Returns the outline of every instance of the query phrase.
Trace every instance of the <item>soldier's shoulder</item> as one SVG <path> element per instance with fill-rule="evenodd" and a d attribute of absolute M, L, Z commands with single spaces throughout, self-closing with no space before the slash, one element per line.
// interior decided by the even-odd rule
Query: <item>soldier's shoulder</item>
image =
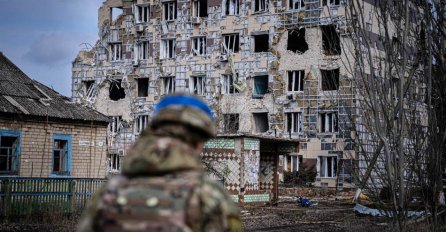
<path fill-rule="evenodd" d="M 207 211 L 220 211 L 224 214 L 238 214 L 238 208 L 235 203 L 232 199 L 230 195 L 222 184 L 211 179 L 207 177 L 205 177 L 202 183 L 201 194 L 201 199 L 204 204 Z"/>

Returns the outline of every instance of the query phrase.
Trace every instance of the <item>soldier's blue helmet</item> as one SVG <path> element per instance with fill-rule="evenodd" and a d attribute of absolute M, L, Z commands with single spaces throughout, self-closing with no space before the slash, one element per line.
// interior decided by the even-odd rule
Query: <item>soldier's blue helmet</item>
<path fill-rule="evenodd" d="M 173 95 L 169 95 L 161 99 L 155 106 L 152 113 L 152 121 L 151 123 L 152 127 L 165 123 L 178 123 L 186 125 L 202 132 L 203 137 L 207 138 L 215 136 L 215 131 L 214 118 L 212 110 L 204 101 L 194 95 L 186 94 L 175 94 Z"/>

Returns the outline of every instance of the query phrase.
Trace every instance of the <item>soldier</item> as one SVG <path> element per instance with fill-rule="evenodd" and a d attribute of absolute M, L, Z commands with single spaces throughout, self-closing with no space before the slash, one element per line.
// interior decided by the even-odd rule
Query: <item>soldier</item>
<path fill-rule="evenodd" d="M 78 231 L 228 231 L 242 231 L 238 209 L 221 185 L 207 178 L 203 171 L 199 156 L 207 139 L 215 135 L 215 129 L 212 112 L 208 105 L 196 97 L 182 94 L 168 96 L 161 100 L 155 107 L 149 128 L 143 131 L 140 137 L 125 157 L 122 167 L 122 175 L 113 177 L 95 196 L 80 221 Z"/>

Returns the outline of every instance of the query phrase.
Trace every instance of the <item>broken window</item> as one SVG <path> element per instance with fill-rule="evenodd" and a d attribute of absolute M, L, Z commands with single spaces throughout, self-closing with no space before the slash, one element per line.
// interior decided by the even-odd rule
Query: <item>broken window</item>
<path fill-rule="evenodd" d="M 139 78 L 137 79 L 138 91 L 138 97 L 147 97 L 148 95 L 149 82 L 149 78 Z"/>
<path fill-rule="evenodd" d="M 268 113 L 253 113 L 254 124 L 256 133 L 262 133 L 267 132 L 269 128 L 268 117 Z"/>
<path fill-rule="evenodd" d="M 149 121 L 149 116 L 147 115 L 139 115 L 135 120 L 135 130 L 137 134 L 141 133 L 148 125 Z"/>
<path fill-rule="evenodd" d="M 175 77 L 171 76 L 169 77 L 162 77 L 163 89 L 163 94 L 167 94 L 174 93 L 175 91 Z"/>
<path fill-rule="evenodd" d="M 337 171 L 337 157 L 335 156 L 318 156 L 318 161 L 317 159 L 318 165 L 318 169 L 319 177 L 326 177 L 324 178 L 331 177 L 336 177 Z"/>
<path fill-rule="evenodd" d="M 288 133 L 302 133 L 303 131 L 303 124 L 302 113 L 300 112 L 289 112 L 291 113 L 286 113 L 286 120 L 287 126 L 286 128 Z"/>
<path fill-rule="evenodd" d="M 304 83 L 304 70 L 297 70 L 295 71 L 288 71 L 288 82 L 287 84 L 289 93 L 290 92 L 303 91 Z"/>
<path fill-rule="evenodd" d="M 322 0 L 322 6 L 336 6 L 340 5 L 340 0 Z"/>
<path fill-rule="evenodd" d="M 198 95 L 204 95 L 205 93 L 206 82 L 205 76 L 191 76 L 190 79 L 191 93 Z"/>
<path fill-rule="evenodd" d="M 234 87 L 234 83 L 233 76 L 230 74 L 224 74 L 223 76 L 222 74 L 221 85 L 222 85 L 221 90 L 222 94 L 229 94 L 238 93 L 238 90 Z"/>
<path fill-rule="evenodd" d="M 65 135 L 55 134 L 53 140 L 53 146 L 52 169 L 52 174 L 59 175 L 70 175 L 70 159 L 71 143 L 71 136 L 69 135 Z"/>
<path fill-rule="evenodd" d="M 223 128 L 225 133 L 237 133 L 239 129 L 239 114 L 223 114 L 223 118 L 224 122 Z"/>
<path fill-rule="evenodd" d="M 118 61 L 122 59 L 122 43 L 110 43 L 110 58 L 108 58 L 112 61 Z"/>
<path fill-rule="evenodd" d="M 125 98 L 125 91 L 122 85 L 122 80 L 111 80 L 110 86 L 109 89 L 109 98 L 114 101 L 116 101 Z"/>
<path fill-rule="evenodd" d="M 150 10 L 149 5 L 136 5 L 135 8 L 135 15 L 136 23 L 150 22 L 149 21 Z"/>
<path fill-rule="evenodd" d="M 119 15 L 120 17 L 123 13 L 123 9 L 121 8 L 112 7 L 110 13 L 111 13 L 111 17 L 109 17 L 113 20 L 111 21 L 114 21 L 119 18 Z"/>
<path fill-rule="evenodd" d="M 300 10 L 300 9 L 304 8 L 305 5 L 304 0 L 289 0 L 289 9 L 296 10 Z"/>
<path fill-rule="evenodd" d="M 176 47 L 176 43 L 175 39 L 163 39 L 162 41 L 161 39 L 160 50 L 160 58 L 163 59 L 175 58 L 176 52 L 175 54 Z"/>
<path fill-rule="evenodd" d="M 333 133 L 338 131 L 338 118 L 337 113 L 332 112 L 330 113 L 320 113 L 320 132 L 323 133 Z"/>
<path fill-rule="evenodd" d="M 291 172 L 295 172 L 299 171 L 299 166 L 302 162 L 302 156 L 292 155 L 288 155 L 284 156 L 284 171 Z"/>
<path fill-rule="evenodd" d="M 333 69 L 331 70 L 321 70 L 322 85 L 322 89 L 323 91 L 327 91 L 338 90 L 339 86 L 339 69 Z"/>
<path fill-rule="evenodd" d="M 113 116 L 111 122 L 110 122 L 108 127 L 109 133 L 113 135 L 119 132 L 121 128 L 121 123 L 122 117 L 120 116 Z"/>
<path fill-rule="evenodd" d="M 96 82 L 93 80 L 89 80 L 87 81 L 82 81 L 84 87 L 83 90 L 84 88 L 84 93 L 87 95 L 90 89 L 93 85 Z"/>
<path fill-rule="evenodd" d="M 335 25 L 323 25 L 321 26 L 322 36 L 322 40 L 323 50 L 325 55 L 339 55 L 341 54 L 341 50 L 340 39 L 337 31 Z"/>
<path fill-rule="evenodd" d="M 143 60 L 145 60 L 149 58 L 149 41 L 141 41 L 143 42 L 139 42 L 137 46 L 138 59 Z"/>
<path fill-rule="evenodd" d="M 208 16 L 207 7 L 207 0 L 193 0 L 192 3 L 192 17 L 206 17 Z"/>
<path fill-rule="evenodd" d="M 228 15 L 238 15 L 239 13 L 239 7 L 240 5 L 239 0 L 226 0 L 224 1 L 225 5 L 225 14 Z"/>
<path fill-rule="evenodd" d="M 287 50 L 291 50 L 290 51 L 303 53 L 307 51 L 308 49 L 308 44 L 305 39 L 305 28 L 300 28 L 302 29 L 298 29 L 288 30 Z"/>
<path fill-rule="evenodd" d="M 20 151 L 20 133 L 18 132 L 4 131 L 0 130 L 0 174 L 13 175 L 17 174 L 18 170 L 18 166 Z"/>
<path fill-rule="evenodd" d="M 163 19 L 167 21 L 171 21 L 176 19 L 177 15 L 176 8 L 176 3 L 175 1 L 172 1 L 168 2 L 163 2 Z"/>
<path fill-rule="evenodd" d="M 192 40 L 192 51 L 194 56 L 201 56 L 206 54 L 206 37 L 193 37 Z"/>
<path fill-rule="evenodd" d="M 121 164 L 121 156 L 118 154 L 112 153 L 114 154 L 108 154 L 108 171 L 114 173 L 119 173 Z"/>
<path fill-rule="evenodd" d="M 267 34 L 262 34 L 260 35 L 255 35 L 253 36 L 254 40 L 254 52 L 268 52 L 269 50 L 269 35 Z"/>
<path fill-rule="evenodd" d="M 260 12 L 267 11 L 269 6 L 269 0 L 255 0 L 254 3 L 254 12 Z"/>
<path fill-rule="evenodd" d="M 254 79 L 254 97 L 262 97 L 263 95 L 267 93 L 268 87 L 268 75 L 262 75 L 260 76 L 255 76 Z"/>
<path fill-rule="evenodd" d="M 229 52 L 236 53 L 239 51 L 239 34 L 226 34 L 228 35 L 223 35 L 223 53 L 226 54 Z"/>

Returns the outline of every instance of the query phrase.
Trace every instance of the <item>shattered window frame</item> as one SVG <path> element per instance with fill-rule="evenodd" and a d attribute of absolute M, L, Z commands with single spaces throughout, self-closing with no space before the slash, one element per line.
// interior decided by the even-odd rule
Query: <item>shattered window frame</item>
<path fill-rule="evenodd" d="M 140 41 L 139 43 L 138 41 L 137 47 L 138 59 L 141 60 L 148 60 L 150 56 L 149 52 L 150 46 L 150 42 L 148 41 Z"/>
<path fill-rule="evenodd" d="M 258 34 L 252 35 L 253 39 L 253 43 L 254 47 L 253 52 L 256 53 L 268 52 L 270 51 L 270 47 L 269 34 L 267 33 L 261 33 L 263 34 Z M 265 47 L 260 47 L 261 42 L 265 42 L 264 40 L 266 36 L 266 50 Z"/>
<path fill-rule="evenodd" d="M 340 69 L 338 68 L 334 69 L 320 69 L 321 75 L 321 86 L 320 86 L 322 91 L 335 91 L 339 90 L 340 73 Z"/>
<path fill-rule="evenodd" d="M 319 114 L 319 132 L 322 133 L 337 133 L 339 128 L 338 121 L 338 116 L 337 112 L 324 112 Z"/>
<path fill-rule="evenodd" d="M 292 70 L 287 72 L 288 76 L 287 81 L 287 88 L 288 92 L 303 92 L 304 90 L 304 84 L 305 74 L 305 70 Z M 297 82 L 296 80 L 297 78 Z"/>
<path fill-rule="evenodd" d="M 240 0 L 223 0 L 222 3 L 224 7 L 224 15 L 228 16 L 235 15 L 239 15 L 240 13 Z"/>
<path fill-rule="evenodd" d="M 233 53 L 238 53 L 240 50 L 240 37 L 239 33 L 232 33 L 230 34 L 223 34 L 222 53 L 224 54 L 228 54 L 228 52 Z"/>
<path fill-rule="evenodd" d="M 208 17 L 207 2 L 207 0 L 192 0 L 191 4 L 192 8 L 191 12 L 191 16 L 195 18 Z M 204 4 L 206 5 L 201 5 Z"/>
<path fill-rule="evenodd" d="M 121 61 L 122 59 L 122 43 L 120 42 L 109 43 L 110 49 L 110 61 Z"/>
<path fill-rule="evenodd" d="M 149 92 L 149 78 L 147 77 L 143 77 L 141 78 L 137 78 L 137 83 L 138 97 L 147 97 Z M 141 88 L 144 87 L 146 88 Z"/>
<path fill-rule="evenodd" d="M 322 37 L 322 46 L 323 54 L 328 56 L 332 56 L 341 55 L 342 51 L 340 36 L 337 30 L 336 29 L 336 25 L 332 24 L 327 24 L 329 25 L 320 25 L 320 29 Z"/>
<path fill-rule="evenodd" d="M 232 74 L 223 74 L 221 77 L 221 93 L 225 95 L 227 95 L 239 93 L 239 92 L 234 86 L 234 79 Z"/>
<path fill-rule="evenodd" d="M 191 86 L 190 91 L 190 93 L 198 95 L 205 95 L 206 93 L 206 77 L 203 75 L 200 75 L 196 76 L 191 76 L 189 82 L 190 80 L 190 85 L 188 86 Z"/>
<path fill-rule="evenodd" d="M 327 156 L 318 156 L 317 161 L 317 174 L 319 178 L 336 178 L 337 176 L 337 161 L 338 157 L 334 155 L 335 156 L 331 155 Z"/>
<path fill-rule="evenodd" d="M 176 1 L 169 1 L 165 2 L 162 2 L 163 8 L 163 20 L 168 21 L 174 21 L 177 17 Z"/>
<path fill-rule="evenodd" d="M 146 23 L 150 21 L 150 5 L 145 4 L 141 5 L 137 4 L 134 4 L 134 8 L 135 22 L 138 23 Z"/>
<path fill-rule="evenodd" d="M 120 132 L 122 125 L 121 120 L 122 122 L 122 116 L 112 116 L 111 120 L 108 126 L 108 131 L 112 136 L 115 135 Z"/>
<path fill-rule="evenodd" d="M 193 56 L 205 56 L 206 54 L 207 44 L 207 40 L 206 36 L 197 36 L 191 38 L 192 48 L 192 52 Z"/>
<path fill-rule="evenodd" d="M 149 124 L 149 115 L 138 115 L 135 119 L 135 132 L 136 134 L 140 134 Z"/>
<path fill-rule="evenodd" d="M 254 0 L 253 3 L 253 9 L 252 9 L 254 13 L 256 13 L 267 12 L 269 9 L 269 0 Z"/>
<path fill-rule="evenodd" d="M 175 92 L 176 84 L 175 80 L 175 76 L 168 76 L 164 77 L 161 77 L 161 78 L 163 85 L 163 93 L 161 94 L 165 95 L 170 94 Z"/>
<path fill-rule="evenodd" d="M 17 175 L 19 170 L 20 155 L 21 149 L 21 132 L 17 131 L 8 130 L 4 130 L 0 129 L 0 175 Z"/>
<path fill-rule="evenodd" d="M 286 154 L 288 155 L 284 155 L 283 160 L 284 158 L 283 164 L 284 162 L 284 171 L 287 172 L 297 172 L 299 171 L 299 167 L 302 162 L 303 157 L 302 155 L 298 155 Z"/>
<path fill-rule="evenodd" d="M 305 8 L 305 5 L 304 0 L 289 0 L 288 3 L 288 9 L 291 10 L 301 10 Z"/>
<path fill-rule="evenodd" d="M 286 117 L 286 131 L 289 133 L 303 133 L 303 116 L 302 112 L 287 112 L 285 113 Z"/>
<path fill-rule="evenodd" d="M 268 94 L 268 89 L 269 75 L 265 74 L 267 75 L 257 75 L 253 77 L 253 97 L 256 98 L 262 98 L 267 92 Z"/>
<path fill-rule="evenodd" d="M 176 40 L 174 39 L 162 39 L 160 45 L 160 59 L 172 59 L 176 57 Z"/>
<path fill-rule="evenodd" d="M 322 0 L 322 6 L 340 6 L 341 4 L 341 0 Z"/>
<path fill-rule="evenodd" d="M 54 134 L 52 140 L 52 145 L 53 143 L 52 150 L 51 171 L 51 175 L 64 176 L 71 176 L 71 154 L 72 148 L 71 139 L 71 135 L 65 134 Z"/>
<path fill-rule="evenodd" d="M 269 129 L 269 123 L 268 112 L 253 112 L 252 115 L 254 124 L 255 132 L 256 133 L 264 133 L 268 131 Z M 266 119 L 267 120 L 262 120 L 262 119 Z M 262 124 L 263 121 L 263 126 Z"/>
<path fill-rule="evenodd" d="M 119 173 L 121 169 L 121 155 L 120 155 L 116 153 L 111 153 L 107 154 L 107 164 L 108 172 L 113 173 Z"/>
<path fill-rule="evenodd" d="M 224 133 L 227 133 L 234 134 L 238 132 L 240 128 L 240 119 L 239 114 L 233 113 L 229 113 L 231 114 L 223 114 L 223 127 Z"/>

